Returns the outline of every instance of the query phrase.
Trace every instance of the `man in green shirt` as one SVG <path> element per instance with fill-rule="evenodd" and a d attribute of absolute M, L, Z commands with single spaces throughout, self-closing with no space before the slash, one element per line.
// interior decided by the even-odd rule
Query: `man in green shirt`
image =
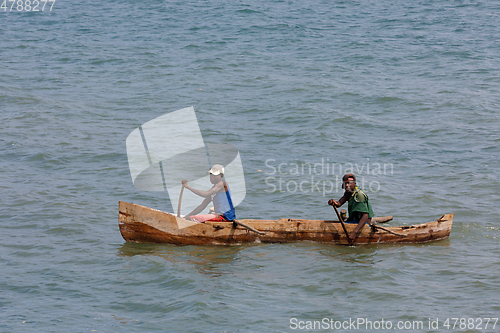
<path fill-rule="evenodd" d="M 356 186 L 356 177 L 352 174 L 347 174 L 343 176 L 343 189 L 345 189 L 344 195 L 337 201 L 333 199 L 328 200 L 328 204 L 337 207 L 341 207 L 347 200 L 348 204 L 348 219 L 344 222 L 349 223 L 353 223 L 357 224 L 356 228 L 350 233 L 349 238 L 354 241 L 359 231 L 364 225 L 366 223 L 371 223 L 371 219 L 374 215 L 371 206 L 370 207 L 368 196 Z"/>

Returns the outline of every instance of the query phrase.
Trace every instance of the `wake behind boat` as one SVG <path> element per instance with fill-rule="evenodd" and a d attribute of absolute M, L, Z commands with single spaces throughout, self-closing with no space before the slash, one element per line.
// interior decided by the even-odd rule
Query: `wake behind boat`
<path fill-rule="evenodd" d="M 124 239 L 129 242 L 146 243 L 167 243 L 179 245 L 239 245 L 247 243 L 284 243 L 302 241 L 310 241 L 342 245 L 350 245 L 340 221 L 330 220 L 285 219 L 273 220 L 263 220 L 245 219 L 234 222 L 208 221 L 204 223 L 195 222 L 178 217 L 170 213 L 135 204 L 119 201 L 119 228 Z M 416 225 L 382 228 L 375 225 L 373 227 L 366 225 L 362 227 L 353 245 L 387 243 L 422 243 L 449 238 L 453 222 L 453 214 L 446 214 L 434 221 Z M 356 225 L 346 223 L 347 233 L 353 231 Z"/>

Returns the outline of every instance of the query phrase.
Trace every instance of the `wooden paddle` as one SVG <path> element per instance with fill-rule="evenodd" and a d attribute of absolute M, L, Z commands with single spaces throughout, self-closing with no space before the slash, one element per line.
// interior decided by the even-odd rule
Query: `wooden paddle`
<path fill-rule="evenodd" d="M 367 222 L 372 228 L 378 228 L 383 230 L 389 233 L 399 236 L 407 237 L 409 235 L 397 233 L 387 228 Z"/>
<path fill-rule="evenodd" d="M 338 218 L 342 225 L 344 231 L 347 237 L 347 239 L 349 243 L 349 245 L 352 245 L 352 240 L 350 238 L 345 226 L 344 222 L 335 205 L 332 205 L 338 217 Z"/>
<path fill-rule="evenodd" d="M 183 183 L 181 190 L 179 198 L 178 205 L 177 217 L 180 217 L 181 205 L 183 193 L 184 188 L 184 184 Z"/>
<path fill-rule="evenodd" d="M 254 228 L 240 222 L 236 220 L 233 220 L 233 224 L 234 223 L 254 232 L 261 235 L 265 235 L 265 233 Z"/>

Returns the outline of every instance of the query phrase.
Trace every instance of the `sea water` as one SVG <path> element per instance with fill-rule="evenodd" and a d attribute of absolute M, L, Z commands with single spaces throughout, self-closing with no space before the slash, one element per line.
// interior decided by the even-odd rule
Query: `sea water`
<path fill-rule="evenodd" d="M 2 210 L 0 214 L 0 332 L 179 332 L 394 331 L 442 331 L 493 332 L 495 319 L 500 317 L 499 183 L 500 141 L 500 4 L 494 1 L 186 1 L 57 1 L 33 3 L 5 1 L 0 10 L 0 183 Z M 442 214 L 455 213 L 450 239 L 426 244 L 347 247 L 313 243 L 257 244 L 234 247 L 181 246 L 125 243 L 117 225 L 119 199 L 169 211 L 176 205 L 165 192 L 146 192 L 133 187 L 124 140 L 134 129 L 157 117 L 193 105 L 204 141 L 233 145 L 239 149 L 245 177 L 246 197 L 236 209 L 238 218 L 276 219 L 281 218 L 335 219 L 334 212 L 326 201 L 343 196 L 339 180 L 344 172 L 355 173 L 377 216 L 394 215 L 393 225 L 407 225 L 437 220 Z"/>

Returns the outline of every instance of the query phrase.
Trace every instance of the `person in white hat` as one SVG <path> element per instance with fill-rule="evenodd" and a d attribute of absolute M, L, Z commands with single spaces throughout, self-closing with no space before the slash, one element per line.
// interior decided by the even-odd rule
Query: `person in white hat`
<path fill-rule="evenodd" d="M 216 221 L 231 221 L 235 219 L 235 210 L 232 201 L 229 186 L 223 178 L 224 176 L 224 166 L 220 164 L 216 164 L 209 170 L 210 176 L 210 182 L 215 185 L 207 191 L 204 191 L 193 188 L 188 185 L 186 180 L 181 181 L 184 187 L 199 196 L 204 198 L 203 202 L 191 212 L 185 216 L 186 219 L 190 219 L 197 222 Z M 214 205 L 214 214 L 207 214 L 197 215 L 208 206 L 208 204 L 213 201 Z"/>

